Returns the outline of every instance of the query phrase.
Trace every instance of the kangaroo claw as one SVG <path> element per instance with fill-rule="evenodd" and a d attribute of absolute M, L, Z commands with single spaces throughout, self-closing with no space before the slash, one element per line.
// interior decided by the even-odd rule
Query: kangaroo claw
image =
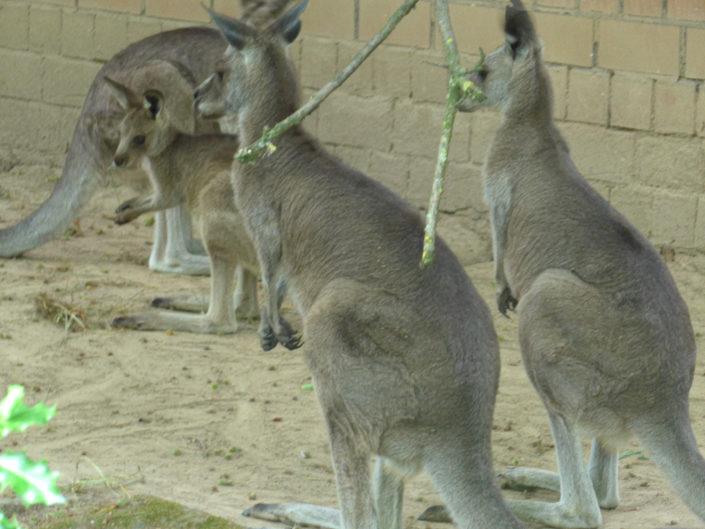
<path fill-rule="evenodd" d="M 507 310 L 514 312 L 518 303 L 517 299 L 513 297 L 509 288 L 510 287 L 505 287 L 499 295 L 497 300 L 498 306 L 499 311 L 503 316 L 508 317 Z"/>

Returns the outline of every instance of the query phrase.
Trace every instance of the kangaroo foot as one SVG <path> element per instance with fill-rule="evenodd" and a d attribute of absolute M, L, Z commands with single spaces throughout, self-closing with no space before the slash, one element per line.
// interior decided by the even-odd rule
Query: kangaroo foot
<path fill-rule="evenodd" d="M 510 287 L 505 287 L 502 291 L 498 296 L 497 300 L 499 312 L 507 318 L 507 310 L 514 312 L 518 303 L 517 299 L 513 297 L 509 288 Z"/>
<path fill-rule="evenodd" d="M 452 523 L 452 518 L 451 520 L 450 514 L 445 506 L 441 505 L 437 505 L 427 508 L 418 518 L 418 520 L 430 522 L 443 523 Z"/>

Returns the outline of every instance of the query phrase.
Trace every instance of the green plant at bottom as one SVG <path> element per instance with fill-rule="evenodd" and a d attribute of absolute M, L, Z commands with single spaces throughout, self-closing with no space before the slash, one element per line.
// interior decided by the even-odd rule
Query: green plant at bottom
<path fill-rule="evenodd" d="M 0 494 L 8 487 L 19 497 L 25 506 L 36 504 L 52 505 L 65 503 L 65 499 L 61 494 L 56 484 L 58 473 L 49 470 L 45 460 L 38 462 L 34 462 L 27 458 L 24 452 L 8 452 L 0 455 Z M 16 384 L 8 387 L 8 393 L 0 403 L 0 439 L 15 431 L 24 432 L 29 426 L 46 424 L 55 414 L 55 406 L 49 407 L 41 403 L 29 408 L 23 402 L 25 388 Z M 21 529 L 15 517 L 9 519 L 0 510 L 0 529 Z"/>

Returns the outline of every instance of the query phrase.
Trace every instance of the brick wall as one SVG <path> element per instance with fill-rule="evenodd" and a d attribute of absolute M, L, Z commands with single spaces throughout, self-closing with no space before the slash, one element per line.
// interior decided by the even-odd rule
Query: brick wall
<path fill-rule="evenodd" d="M 543 42 L 556 97 L 556 114 L 578 167 L 596 188 L 658 245 L 667 245 L 686 251 L 705 250 L 705 96 L 701 87 L 705 74 L 705 0 L 527 0 Z M 198 0 L 0 0 L 0 162 L 61 164 L 86 90 L 102 62 L 128 43 L 158 31 L 209 21 Z M 442 114 L 446 77 L 430 0 L 423 0 L 368 62 L 306 122 L 306 126 L 344 160 L 384 182 L 420 208 L 427 205 Z M 489 226 L 481 192 L 480 171 L 486 149 L 499 120 L 494 112 L 459 115 L 452 147 L 449 180 L 442 205 L 441 231 L 465 263 L 490 258 Z M 375 33 L 402 0 L 312 0 L 303 18 L 305 30 L 293 49 L 306 97 L 325 82 Z M 465 64 L 473 65 L 480 45 L 489 52 L 504 40 L 500 30 L 504 2 L 450 0 L 452 19 Z M 237 0 L 207 0 L 203 3 L 235 17 L 239 4 Z"/>

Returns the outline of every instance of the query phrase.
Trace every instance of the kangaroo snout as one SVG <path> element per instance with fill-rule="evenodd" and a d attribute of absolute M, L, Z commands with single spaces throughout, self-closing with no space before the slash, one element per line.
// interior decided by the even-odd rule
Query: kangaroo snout
<path fill-rule="evenodd" d="M 116 156 L 113 161 L 115 167 L 123 167 L 126 165 L 127 161 L 127 157 L 125 156 Z"/>

